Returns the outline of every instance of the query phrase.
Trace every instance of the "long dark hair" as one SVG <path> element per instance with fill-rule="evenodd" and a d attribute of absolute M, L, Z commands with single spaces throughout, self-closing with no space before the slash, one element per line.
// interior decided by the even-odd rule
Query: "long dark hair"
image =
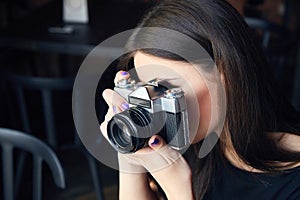
<path fill-rule="evenodd" d="M 193 170 L 194 174 L 193 178 L 195 198 L 199 199 L 203 198 L 207 190 L 212 178 L 212 172 L 216 165 L 216 160 L 220 158 L 224 158 L 224 153 L 225 137 L 230 139 L 235 150 L 240 158 L 247 164 L 257 169 L 268 172 L 276 173 L 282 171 L 283 168 L 288 166 L 277 165 L 276 163 L 285 163 L 294 164 L 300 160 L 300 153 L 288 151 L 278 146 L 276 140 L 267 132 L 279 132 L 290 133 L 296 135 L 300 135 L 300 116 L 287 101 L 284 96 L 279 93 L 271 72 L 261 50 L 256 44 L 254 38 L 245 22 L 238 12 L 229 4 L 224 0 L 164 0 L 147 14 L 140 23 L 138 27 L 160 27 L 175 30 L 187 35 L 200 43 L 212 56 L 220 72 L 224 77 L 227 98 L 226 129 L 221 139 L 210 154 L 204 158 L 200 159 L 194 156 Z M 163 52 L 156 49 L 140 49 L 140 51 L 156 56 L 173 60 L 180 60 L 180 57 L 167 52 Z M 128 45 L 132 47 L 135 46 L 133 38 Z M 147 37 L 152 38 L 150 32 L 148 36 L 143 35 L 143 40 Z M 137 34 L 133 37 L 139 37 Z M 201 142 L 195 145 L 201 145 Z"/>

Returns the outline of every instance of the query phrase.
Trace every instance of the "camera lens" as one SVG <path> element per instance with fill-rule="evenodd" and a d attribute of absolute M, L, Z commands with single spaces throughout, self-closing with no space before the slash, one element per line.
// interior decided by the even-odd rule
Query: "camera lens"
<path fill-rule="evenodd" d="M 113 126 L 113 132 L 117 134 L 114 135 L 116 136 L 116 140 L 117 140 L 119 144 L 129 145 L 131 142 L 131 137 L 130 132 L 126 125 L 121 121 L 116 119 L 116 124 L 117 125 Z"/>
<path fill-rule="evenodd" d="M 147 140 L 151 135 L 153 133 L 150 124 L 152 118 L 150 113 L 143 109 L 138 107 L 133 107 L 122 112 L 115 115 L 110 121 L 107 128 L 109 141 L 114 148 L 121 153 L 127 153 L 134 152 L 144 147 L 147 142 Z"/>

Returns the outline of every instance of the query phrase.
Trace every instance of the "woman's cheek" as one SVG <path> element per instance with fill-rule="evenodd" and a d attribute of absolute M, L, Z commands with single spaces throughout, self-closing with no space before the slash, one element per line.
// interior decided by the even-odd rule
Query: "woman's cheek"
<path fill-rule="evenodd" d="M 187 105 L 190 131 L 190 138 L 192 142 L 192 143 L 196 143 L 203 139 L 206 136 L 208 128 L 210 123 L 211 115 L 211 105 L 210 96 L 207 88 L 206 86 L 204 87 L 199 87 L 198 90 L 195 90 L 191 92 L 187 92 L 186 95 L 186 101 Z"/>

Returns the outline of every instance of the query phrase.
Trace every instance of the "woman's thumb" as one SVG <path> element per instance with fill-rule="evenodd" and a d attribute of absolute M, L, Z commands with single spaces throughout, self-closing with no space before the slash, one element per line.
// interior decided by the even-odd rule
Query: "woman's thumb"
<path fill-rule="evenodd" d="M 144 162 L 143 166 L 151 173 L 165 168 L 171 165 L 177 161 L 181 156 L 181 154 L 167 145 L 165 141 L 162 137 L 158 135 L 154 135 L 149 139 L 148 144 L 150 148 L 154 150 L 148 155 L 146 154 L 142 155 L 142 160 L 144 160 Z M 151 162 L 148 161 L 152 160 L 151 161 Z"/>
<path fill-rule="evenodd" d="M 166 143 L 164 139 L 160 136 L 159 135 L 155 135 L 151 137 L 148 142 L 149 147 L 153 149 L 154 150 L 158 150 L 162 148 L 162 147 L 166 145 Z"/>

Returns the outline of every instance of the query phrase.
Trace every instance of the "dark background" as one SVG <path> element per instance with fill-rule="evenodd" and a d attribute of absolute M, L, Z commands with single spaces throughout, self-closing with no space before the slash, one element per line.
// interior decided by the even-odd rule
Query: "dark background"
<path fill-rule="evenodd" d="M 4 71 L 25 75 L 47 77 L 58 77 L 75 76 L 77 71 L 88 52 L 96 45 L 112 35 L 130 28 L 134 28 L 140 18 L 157 0 L 88 0 L 90 22 L 84 25 L 80 24 L 67 24 L 75 27 L 75 32 L 69 35 L 59 34 L 54 35 L 47 32 L 49 26 L 60 26 L 67 25 L 62 22 L 62 0 L 0 0 L 0 70 L 1 75 L 0 84 L 0 127 L 6 127 L 19 130 L 23 130 L 21 123 L 16 97 L 11 87 L 5 80 Z M 299 0 L 279 0 L 273 1 L 265 0 L 250 0 L 246 1 L 236 0 L 227 0 L 246 17 L 253 17 L 265 20 L 269 23 L 275 24 L 288 32 L 284 37 L 272 33 L 270 43 L 266 49 L 266 55 L 270 60 L 272 68 L 283 94 L 300 110 L 300 75 L 299 10 Z M 64 190 L 57 189 L 46 169 L 43 191 L 45 199 L 95 199 L 95 196 L 91 179 L 85 159 L 76 152 L 71 151 L 56 151 L 64 166 L 68 187 Z M 74 128 L 71 109 L 71 91 L 64 93 L 56 93 L 54 97 L 54 109 L 56 114 L 57 130 L 60 144 L 71 143 L 74 135 Z M 41 139 L 45 139 L 41 108 L 40 97 L 34 92 L 29 92 L 25 95 L 29 103 L 30 116 L 32 127 L 32 134 Z M 117 172 L 99 164 L 99 169 L 101 173 L 101 179 L 104 184 L 104 190 L 107 199 L 117 199 L 118 183 Z M 23 181 L 19 199 L 31 199 L 30 174 L 26 174 Z M 284 56 L 285 61 L 283 66 L 279 67 L 272 59 Z M 105 77 L 105 85 L 111 85 L 109 81 L 115 72 L 113 68 Z M 263 33 L 254 29 L 253 34 L 257 35 L 258 42 L 260 41 Z M 104 113 L 99 113 L 99 119 L 103 119 Z M 30 163 L 24 169 L 30 171 Z M 245 2 L 241 8 L 241 2 Z M 99 97 L 100 102 L 105 106 Z"/>

